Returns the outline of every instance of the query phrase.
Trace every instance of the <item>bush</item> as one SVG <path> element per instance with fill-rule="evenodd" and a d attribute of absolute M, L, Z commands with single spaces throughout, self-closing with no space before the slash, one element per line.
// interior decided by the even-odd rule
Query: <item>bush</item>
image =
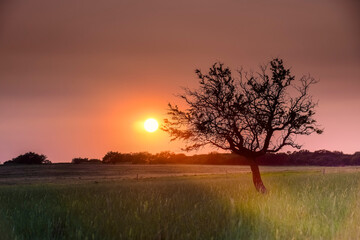
<path fill-rule="evenodd" d="M 73 158 L 71 163 L 76 164 L 84 163 L 89 161 L 89 159 L 87 158 L 83 158 L 77 157 L 79 158 Z"/>
<path fill-rule="evenodd" d="M 103 163 L 110 163 L 114 164 L 120 162 L 124 162 L 124 154 L 122 154 L 118 152 L 115 152 L 111 151 L 107 153 L 106 154 L 103 158 L 103 160 L 102 158 Z"/>
<path fill-rule="evenodd" d="M 71 163 L 74 164 L 93 163 L 91 164 L 97 163 L 101 163 L 101 160 L 99 159 L 92 159 L 77 157 L 79 158 L 73 158 Z"/>
<path fill-rule="evenodd" d="M 4 164 L 50 164 L 51 162 L 52 161 L 48 160 L 46 156 L 42 154 L 38 154 L 33 152 L 29 152 L 24 154 L 5 162 Z"/>
<path fill-rule="evenodd" d="M 101 163 L 103 162 L 99 159 L 89 159 L 89 161 L 87 162 L 92 163 Z"/>
<path fill-rule="evenodd" d="M 147 152 L 131 153 L 122 153 L 110 151 L 103 158 L 102 162 L 106 164 L 128 163 L 138 164 L 145 163 L 150 163 L 153 157 L 153 155 Z"/>

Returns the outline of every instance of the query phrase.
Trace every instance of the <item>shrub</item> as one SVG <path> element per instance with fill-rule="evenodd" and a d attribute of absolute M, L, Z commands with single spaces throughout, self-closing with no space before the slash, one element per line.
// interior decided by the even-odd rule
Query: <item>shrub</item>
<path fill-rule="evenodd" d="M 3 163 L 6 164 L 48 164 L 52 162 L 46 158 L 46 156 L 42 154 L 38 154 L 33 152 L 29 152 L 12 159 Z"/>
<path fill-rule="evenodd" d="M 83 162 L 88 162 L 89 161 L 88 158 L 83 158 L 77 157 L 79 158 L 73 158 L 71 163 L 76 164 L 85 163 Z"/>

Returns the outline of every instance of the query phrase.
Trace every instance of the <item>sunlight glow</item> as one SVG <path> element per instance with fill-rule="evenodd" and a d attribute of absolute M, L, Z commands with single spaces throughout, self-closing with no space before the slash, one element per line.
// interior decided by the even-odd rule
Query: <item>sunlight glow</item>
<path fill-rule="evenodd" d="M 149 132 L 153 132 L 157 130 L 159 125 L 157 121 L 158 120 L 152 119 L 154 118 L 150 118 L 146 120 L 144 124 L 144 126 L 145 130 Z"/>

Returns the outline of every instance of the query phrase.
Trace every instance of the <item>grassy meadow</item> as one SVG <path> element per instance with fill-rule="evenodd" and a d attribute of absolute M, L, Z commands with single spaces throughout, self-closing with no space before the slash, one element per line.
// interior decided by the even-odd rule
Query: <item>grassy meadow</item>
<path fill-rule="evenodd" d="M 52 178 L 47 174 L 44 181 L 32 181 L 30 177 L 15 181 L 0 181 L 0 239 L 207 239 L 360 239 L 360 172 L 333 168 L 325 174 L 317 168 L 286 171 L 271 171 L 264 169 L 263 180 L 270 192 L 266 196 L 255 192 L 249 172 L 236 173 L 188 176 L 168 176 L 145 178 L 104 178 L 101 174 L 89 176 L 88 181 L 78 178 L 70 178 L 65 181 L 58 175 Z M 7 172 L 11 172 L 11 167 L 1 167 L 0 174 Z M 15 178 L 15 174 L 7 179 Z"/>

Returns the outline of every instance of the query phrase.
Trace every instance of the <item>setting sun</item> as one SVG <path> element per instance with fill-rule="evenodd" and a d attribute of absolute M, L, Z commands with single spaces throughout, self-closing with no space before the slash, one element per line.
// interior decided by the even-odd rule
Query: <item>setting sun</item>
<path fill-rule="evenodd" d="M 156 120 L 152 118 L 148 119 L 147 119 L 144 124 L 144 126 L 145 130 L 149 132 L 153 132 L 157 130 L 159 125 L 157 121 L 158 120 Z"/>

